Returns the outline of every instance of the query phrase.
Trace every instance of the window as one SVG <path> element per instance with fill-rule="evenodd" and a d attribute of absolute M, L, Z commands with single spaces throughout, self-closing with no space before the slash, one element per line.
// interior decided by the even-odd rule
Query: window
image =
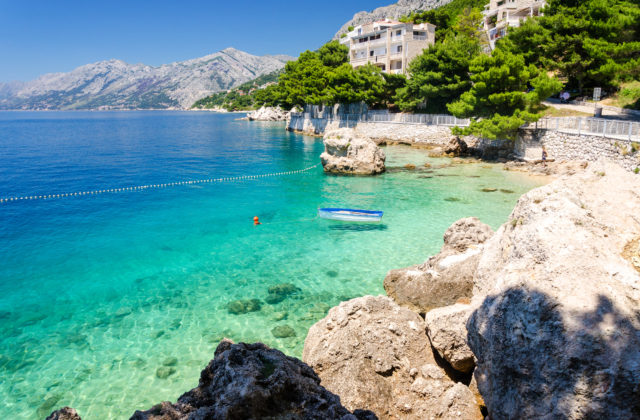
<path fill-rule="evenodd" d="M 398 46 L 397 47 L 397 52 L 400 53 L 402 52 L 402 45 Z"/>
<path fill-rule="evenodd" d="M 397 36 L 401 36 L 402 34 L 402 30 L 397 30 L 396 33 Z"/>
<path fill-rule="evenodd" d="M 372 49 L 370 52 L 370 56 L 373 57 L 374 56 L 374 52 Z"/>

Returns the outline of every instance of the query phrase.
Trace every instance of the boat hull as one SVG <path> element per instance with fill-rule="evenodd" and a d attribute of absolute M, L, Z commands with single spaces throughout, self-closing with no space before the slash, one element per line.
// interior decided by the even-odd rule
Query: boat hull
<path fill-rule="evenodd" d="M 356 209 L 328 208 L 320 208 L 318 211 L 318 216 L 325 219 L 336 220 L 350 222 L 379 222 L 383 215 L 383 211 L 376 211 Z"/>

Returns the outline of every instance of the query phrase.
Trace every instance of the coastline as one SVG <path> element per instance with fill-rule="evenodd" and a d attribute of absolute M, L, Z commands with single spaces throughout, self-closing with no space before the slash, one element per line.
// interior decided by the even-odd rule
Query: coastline
<path fill-rule="evenodd" d="M 387 174 L 376 178 L 326 177 L 319 168 L 306 174 L 261 179 L 81 197 L 37 202 L 38 208 L 79 208 L 83 211 L 63 214 L 62 227 L 42 237 L 36 225 L 21 229 L 19 237 L 3 248 L 5 277 L 21 276 L 28 287 L 13 287 L 2 292 L 0 328 L 10 328 L 2 340 L 2 362 L 14 369 L 3 386 L 14 386 L 29 397 L 8 401 L 16 411 L 34 411 L 45 402 L 75 406 L 86 418 L 103 418 L 115 409 L 122 418 L 161 400 L 172 400 L 189 388 L 223 336 L 238 342 L 260 341 L 300 358 L 308 328 L 339 303 L 358 296 L 383 293 L 382 278 L 390 267 L 406 265 L 437 249 L 443 230 L 455 219 L 473 211 L 496 228 L 507 218 L 518 195 L 540 183 L 522 183 L 522 175 L 501 172 L 499 165 L 471 164 L 429 157 L 425 151 L 399 146 L 387 148 Z M 284 132 L 283 124 L 236 124 L 232 116 L 197 119 L 200 130 L 193 130 L 193 114 L 139 112 L 135 114 L 104 114 L 104 118 L 77 118 L 79 114 L 31 115 L 41 121 L 25 128 L 23 137 L 15 139 L 23 150 L 42 154 L 42 138 L 67 138 L 72 160 L 52 184 L 43 184 L 37 192 L 66 185 L 87 158 L 105 166 L 96 168 L 100 180 L 121 180 L 111 187 L 142 184 L 135 181 L 143 175 L 152 184 L 246 173 L 250 175 L 295 170 L 317 163 L 323 145 L 320 141 Z M 386 212 L 382 225 L 368 228 L 343 226 L 314 218 L 317 208 L 348 203 L 357 208 L 383 208 Z M 22 202 L 1 207 L 9 215 L 4 228 L 14 232 L 35 205 Z M 228 312 L 232 302 L 252 299 L 262 301 L 260 311 L 236 314 Z M 39 174 L 38 159 L 21 164 L 25 182 Z M 83 171 L 81 190 L 103 189 Z M 291 290 L 288 282 L 301 290 L 282 299 L 268 290 Z M 130 138 L 146 146 L 130 150 L 131 141 L 113 142 L 115 129 L 124 140 Z M 39 220 L 45 226 L 60 218 L 59 212 L 45 213 Z M 119 156 L 126 156 L 130 174 L 121 179 Z M 14 183 L 16 191 L 29 193 L 28 184 Z M 263 225 L 254 228 L 252 218 L 258 214 Z M 211 158 L 193 160 L 193 150 Z M 57 162 L 67 157 L 54 154 L 47 161 Z M 116 408 L 109 403 L 120 398 L 127 399 Z M 65 284 L 64 294 L 56 293 L 59 284 Z M 485 187 L 497 188 L 495 193 L 482 192 Z M 41 337 L 37 345 L 29 340 L 33 336 Z M 240 161 L 225 173 L 219 170 Z M 108 150 L 115 161 L 99 151 Z M 25 382 L 13 382 L 23 377 L 31 378 Z M 433 193 L 424 195 L 426 185 Z M 37 240 L 38 248 L 27 246 Z"/>

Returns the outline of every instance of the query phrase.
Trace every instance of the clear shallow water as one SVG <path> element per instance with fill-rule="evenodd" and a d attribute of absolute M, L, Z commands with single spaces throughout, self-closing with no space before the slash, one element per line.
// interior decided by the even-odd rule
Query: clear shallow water
<path fill-rule="evenodd" d="M 519 196 L 542 182 L 486 164 L 462 164 L 444 167 L 451 160 L 427 158 L 425 152 L 405 147 L 386 148 L 388 174 L 372 178 L 324 176 L 321 167 L 302 175 L 43 201 L 30 201 L 0 205 L 0 395 L 0 418 L 42 419 L 54 408 L 67 405 L 77 408 L 84 419 L 128 418 L 136 409 L 145 409 L 162 400 L 173 400 L 197 384 L 200 371 L 212 357 L 216 344 L 225 336 L 237 341 L 260 341 L 300 357 L 307 329 L 340 301 L 365 294 L 383 294 L 382 281 L 387 270 L 421 262 L 440 249 L 444 230 L 457 219 L 474 215 L 495 228 L 505 221 Z M 318 162 L 322 141 L 285 132 L 281 124 L 235 122 L 237 116 L 202 113 L 162 112 L 0 113 L 0 196 L 48 194 L 302 169 Z M 316 207 L 344 206 L 385 210 L 382 225 L 365 226 L 315 219 Z M 265 303 L 269 287 L 288 282 L 299 288 L 299 292 L 273 305 Z M 228 303 L 240 299 L 260 299 L 261 311 L 237 315 L 228 312 Z M 270 330 L 288 324 L 297 336 L 277 339 Z M 164 365 L 165 373 L 172 372 L 167 378 L 159 378 L 156 370 Z M 264 224 L 254 228 L 252 218 L 257 215 Z M 405 163 L 416 164 L 416 170 L 404 170 Z M 497 188 L 496 192 L 483 192 L 482 188 Z"/>

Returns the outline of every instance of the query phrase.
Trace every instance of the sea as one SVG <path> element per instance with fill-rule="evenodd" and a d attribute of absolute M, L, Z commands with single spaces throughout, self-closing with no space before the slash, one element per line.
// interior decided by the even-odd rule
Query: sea
<path fill-rule="evenodd" d="M 43 419 L 53 410 L 66 405 L 76 408 L 84 420 L 127 419 L 137 410 L 145 410 L 164 400 L 172 401 L 198 384 L 199 373 L 207 364 L 221 338 L 249 342 L 261 341 L 292 356 L 301 357 L 307 329 L 339 303 L 359 296 L 384 294 L 383 280 L 388 270 L 421 263 L 440 250 L 444 231 L 459 218 L 474 216 L 496 229 L 506 221 L 519 196 L 545 181 L 501 169 L 501 165 L 429 157 L 424 150 L 400 146 L 385 147 L 388 172 L 376 177 L 350 177 L 326 175 L 318 164 L 323 147 L 322 139 L 286 132 L 283 124 L 240 121 L 238 115 L 201 112 L 0 112 L 0 198 L 69 195 L 62 198 L 19 199 L 0 204 L 0 418 Z M 316 210 L 324 206 L 384 210 L 384 217 L 379 224 L 357 224 L 318 219 Z M 108 190 L 98 194 L 74 194 Z M 188 183 L 214 179 L 223 181 Z M 254 225 L 256 215 L 262 224 Z"/>

